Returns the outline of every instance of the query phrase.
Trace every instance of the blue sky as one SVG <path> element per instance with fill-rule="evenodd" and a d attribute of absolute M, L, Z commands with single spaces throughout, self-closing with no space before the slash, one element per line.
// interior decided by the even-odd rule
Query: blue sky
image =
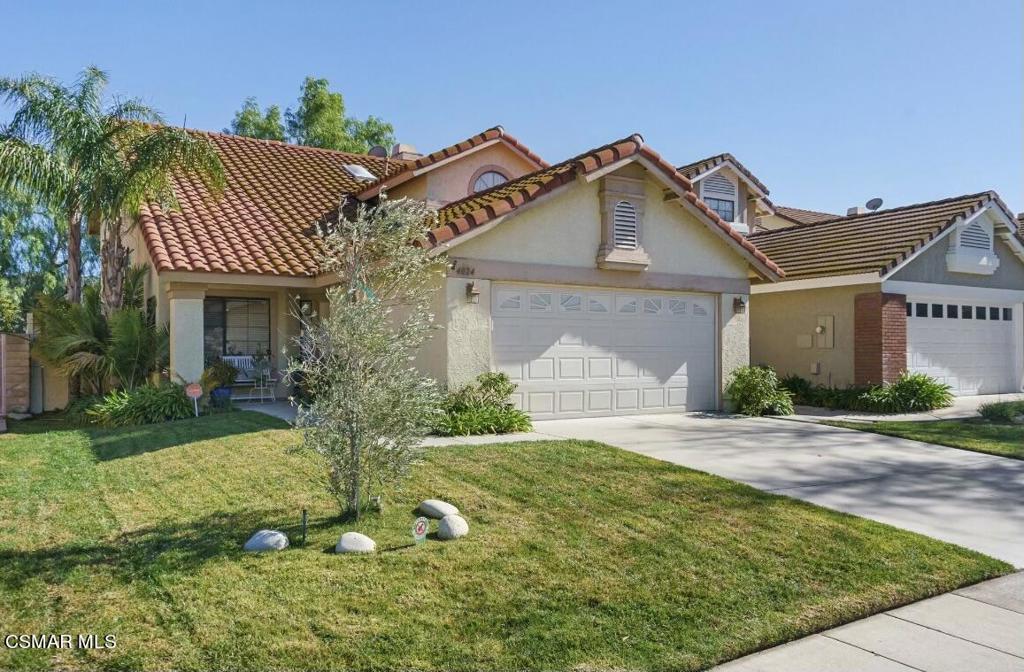
<path fill-rule="evenodd" d="M 141 96 L 174 123 L 215 130 L 225 127 L 245 97 L 256 96 L 261 104 L 294 105 L 300 82 L 307 73 L 326 78 L 344 93 L 350 114 L 380 116 L 394 123 L 399 139 L 428 152 L 499 123 L 551 162 L 638 130 L 661 155 L 678 164 L 730 150 L 768 185 L 776 203 L 836 212 L 880 195 L 888 207 L 995 188 L 1015 211 L 1024 210 L 1024 11 L 1020 0 L 927 0 L 764 2 L 721 0 L 698 2 L 413 2 L 233 3 L 211 1 L 166 3 L 64 2 L 9 3 L 0 46 L 0 74 L 36 71 L 70 80 L 87 63 L 109 70 L 114 94 Z"/>

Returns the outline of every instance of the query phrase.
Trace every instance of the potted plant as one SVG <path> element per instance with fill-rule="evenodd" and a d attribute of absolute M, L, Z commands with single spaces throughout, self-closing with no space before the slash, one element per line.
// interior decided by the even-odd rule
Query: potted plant
<path fill-rule="evenodd" d="M 222 408 L 230 406 L 232 386 L 237 378 L 239 369 L 222 359 L 218 358 L 210 363 L 203 373 L 200 382 L 205 393 L 209 394 L 210 400 L 213 406 Z"/>

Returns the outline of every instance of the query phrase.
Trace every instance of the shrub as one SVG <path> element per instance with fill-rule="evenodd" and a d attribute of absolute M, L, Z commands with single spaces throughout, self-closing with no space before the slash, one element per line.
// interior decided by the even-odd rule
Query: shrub
<path fill-rule="evenodd" d="M 905 413 L 931 410 L 952 405 L 953 397 L 949 386 L 941 383 L 926 374 L 902 372 L 896 382 L 878 387 L 871 388 L 860 397 L 860 410 L 887 413 Z"/>
<path fill-rule="evenodd" d="M 110 427 L 147 424 L 190 417 L 194 414 L 192 402 L 187 397 L 182 386 L 171 383 L 166 383 L 160 386 L 144 386 L 129 390 L 111 392 L 85 412 L 91 421 L 97 424 Z"/>
<path fill-rule="evenodd" d="M 238 374 L 238 368 L 220 358 L 217 358 L 212 361 L 203 372 L 200 381 L 204 393 L 208 393 L 217 388 L 228 388 L 232 386 L 237 378 Z"/>
<path fill-rule="evenodd" d="M 494 434 L 528 431 L 533 427 L 527 414 L 515 408 L 509 399 L 516 388 L 505 373 L 486 373 L 479 375 L 475 383 L 446 394 L 433 429 L 436 434 L 447 436 L 459 435 Z"/>
<path fill-rule="evenodd" d="M 789 415 L 793 413 L 792 399 L 789 391 L 781 387 L 777 374 L 770 367 L 748 366 L 734 371 L 726 388 L 726 393 L 736 410 L 744 414 L 753 416 L 772 415 Z"/>
<path fill-rule="evenodd" d="M 88 410 L 103 400 L 103 396 L 93 395 L 84 396 L 71 400 L 67 406 L 63 411 L 64 418 L 71 423 L 76 424 L 85 424 L 91 421 L 88 415 Z"/>
<path fill-rule="evenodd" d="M 833 409 L 880 413 L 904 413 L 931 410 L 948 406 L 952 403 L 952 395 L 949 387 L 924 374 L 903 372 L 897 381 L 887 385 L 864 387 L 833 388 L 815 385 L 793 374 L 783 379 L 782 386 L 792 393 L 795 404 Z"/>
<path fill-rule="evenodd" d="M 979 411 L 982 417 L 990 421 L 1007 423 L 1017 421 L 1017 418 L 1024 416 L 1024 401 L 1010 401 L 1006 402 L 998 402 L 985 404 L 980 407 Z"/>

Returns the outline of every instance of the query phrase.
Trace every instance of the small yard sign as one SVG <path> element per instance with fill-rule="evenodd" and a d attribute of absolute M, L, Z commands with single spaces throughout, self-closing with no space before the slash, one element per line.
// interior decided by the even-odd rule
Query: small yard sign
<path fill-rule="evenodd" d="M 197 383 L 193 383 L 185 386 L 185 392 L 188 398 L 192 399 L 194 403 L 194 408 L 196 417 L 199 417 L 198 408 L 198 399 L 202 396 L 203 392 L 201 385 Z"/>
<path fill-rule="evenodd" d="M 429 520 L 425 517 L 420 517 L 415 520 L 412 529 L 414 539 L 416 543 L 421 543 L 425 541 L 429 527 Z"/>

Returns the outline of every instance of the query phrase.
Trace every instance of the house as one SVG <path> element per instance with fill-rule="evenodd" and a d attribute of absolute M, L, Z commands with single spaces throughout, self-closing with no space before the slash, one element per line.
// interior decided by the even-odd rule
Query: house
<path fill-rule="evenodd" d="M 752 362 L 771 365 L 782 374 L 795 374 L 819 384 L 841 387 L 893 381 L 903 370 L 926 373 L 950 385 L 956 395 L 1020 392 L 1024 383 L 1024 244 L 1015 218 L 993 191 L 871 212 L 856 209 L 845 217 L 777 206 L 749 238 L 787 273 L 783 283 L 753 282 L 750 313 Z"/>
<path fill-rule="evenodd" d="M 489 370 L 505 371 L 519 385 L 516 402 L 537 419 L 717 409 L 723 406 L 722 386 L 732 370 L 749 362 L 748 305 L 751 283 L 770 284 L 783 278 L 782 270 L 737 229 L 770 212 L 763 187 L 728 154 L 677 170 L 635 134 L 550 165 L 498 126 L 424 157 L 407 145 L 360 155 L 204 132 L 220 153 L 228 185 L 222 199 L 211 199 L 201 183 L 181 178 L 174 183 L 179 209 L 145 206 L 129 241 L 134 262 L 148 265 L 147 308 L 158 323 L 170 325 L 172 377 L 189 382 L 197 380 L 211 357 L 267 355 L 281 370 L 299 327 L 294 310 L 326 312 L 325 291 L 333 279 L 318 272 L 316 225 L 335 211 L 343 197 L 372 204 L 385 189 L 389 198 L 423 198 L 437 212 L 437 224 L 424 244 L 448 259 L 446 276 L 438 280 L 435 311 L 443 328 L 422 351 L 417 365 L 446 385 L 458 386 Z"/>

